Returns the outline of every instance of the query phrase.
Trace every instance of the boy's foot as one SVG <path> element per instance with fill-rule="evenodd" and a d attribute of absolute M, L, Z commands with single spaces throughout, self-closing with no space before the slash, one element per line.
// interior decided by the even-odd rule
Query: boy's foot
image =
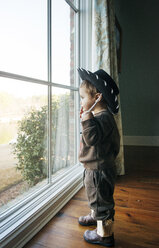
<path fill-rule="evenodd" d="M 80 216 L 78 221 L 80 225 L 85 226 L 97 225 L 97 221 L 92 217 L 90 213 L 86 216 Z"/>
<path fill-rule="evenodd" d="M 85 241 L 92 244 L 95 244 L 107 247 L 111 247 L 114 246 L 115 242 L 114 241 L 114 235 L 112 234 L 111 236 L 107 237 L 102 237 L 97 234 L 97 229 L 96 229 L 92 231 L 88 230 L 85 231 L 84 236 Z"/>

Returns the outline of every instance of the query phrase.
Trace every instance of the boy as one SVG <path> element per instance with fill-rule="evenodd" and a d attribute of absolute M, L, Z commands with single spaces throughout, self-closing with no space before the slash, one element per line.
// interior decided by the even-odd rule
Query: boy
<path fill-rule="evenodd" d="M 119 109 L 117 97 L 119 90 L 113 79 L 103 70 L 99 70 L 94 73 L 81 69 L 78 70 L 80 76 L 83 81 L 80 87 L 81 107 L 80 117 L 82 118 L 81 124 L 82 126 L 82 138 L 80 146 L 79 161 L 84 164 L 85 169 L 84 174 L 84 183 L 91 211 L 91 213 L 86 216 L 81 216 L 78 223 L 84 226 L 97 225 L 97 229 L 91 231 L 87 230 L 84 234 L 84 238 L 88 243 L 97 244 L 109 247 L 114 245 L 113 222 L 114 224 L 114 201 L 113 197 L 116 174 L 115 163 L 115 159 L 119 151 L 120 145 L 120 139 L 118 130 L 112 114 L 117 114 Z"/>

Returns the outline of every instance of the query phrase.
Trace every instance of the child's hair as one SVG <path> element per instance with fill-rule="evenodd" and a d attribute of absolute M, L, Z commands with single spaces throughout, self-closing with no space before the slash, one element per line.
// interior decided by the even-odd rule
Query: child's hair
<path fill-rule="evenodd" d="M 83 81 L 82 82 L 80 86 L 81 87 L 85 87 L 87 91 L 87 93 L 91 95 L 93 97 L 96 93 L 100 93 L 99 92 L 95 86 L 92 86 L 94 85 L 89 82 L 90 81 L 85 80 Z"/>
<path fill-rule="evenodd" d="M 100 93 L 98 89 L 92 84 L 88 81 L 87 80 L 83 80 L 80 86 L 80 88 L 83 87 L 85 87 L 87 91 L 87 93 L 91 95 L 93 97 L 96 95 L 94 94 Z M 106 105 L 106 102 L 103 97 L 102 100 L 100 102 L 105 105 Z"/>

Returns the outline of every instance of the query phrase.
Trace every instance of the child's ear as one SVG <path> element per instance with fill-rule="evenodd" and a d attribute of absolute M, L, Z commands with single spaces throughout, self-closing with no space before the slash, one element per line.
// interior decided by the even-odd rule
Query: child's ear
<path fill-rule="evenodd" d="M 102 98 L 102 93 L 97 93 L 96 96 L 96 100 L 99 99 L 101 100 Z"/>

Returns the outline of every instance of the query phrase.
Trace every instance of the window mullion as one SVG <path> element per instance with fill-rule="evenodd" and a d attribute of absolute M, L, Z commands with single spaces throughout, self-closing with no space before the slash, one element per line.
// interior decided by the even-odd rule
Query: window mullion
<path fill-rule="evenodd" d="M 51 126 L 52 120 L 52 86 L 48 86 L 48 182 L 51 183 L 52 181 L 51 177 L 52 165 L 52 155 L 51 157 L 52 149 L 52 130 Z M 51 82 L 52 82 L 52 45 L 51 36 L 52 38 L 51 31 L 51 0 L 48 0 L 48 4 L 47 23 L 48 34 L 47 40 L 48 38 L 48 45 L 47 43 L 48 49 L 48 81 Z"/>
<path fill-rule="evenodd" d="M 13 79 L 20 81 L 22 82 L 20 83 L 26 82 L 35 83 L 33 84 L 46 85 L 60 88 L 76 91 L 78 91 L 78 87 L 71 86 L 67 85 L 64 85 L 56 83 L 43 80 L 29 77 L 17 74 L 1 71 L 0 72 L 0 77 L 6 78 Z"/>
<path fill-rule="evenodd" d="M 76 149 L 75 147 L 76 152 L 75 157 L 76 155 L 76 159 L 78 162 L 78 155 L 80 140 L 80 120 L 79 116 L 80 108 L 79 93 L 78 91 L 75 95 L 75 128 L 74 132 L 76 133 L 75 139 Z M 80 48 L 80 13 L 79 11 L 76 15 L 75 20 L 75 51 L 74 49 L 75 55 L 75 68 L 79 67 L 80 63 L 80 52 L 79 54 Z M 80 80 L 77 70 L 75 72 L 75 82 L 76 82 L 75 86 L 79 88 Z M 77 0 L 75 2 L 78 7 L 79 10 L 80 8 L 80 2 L 81 1 Z"/>

